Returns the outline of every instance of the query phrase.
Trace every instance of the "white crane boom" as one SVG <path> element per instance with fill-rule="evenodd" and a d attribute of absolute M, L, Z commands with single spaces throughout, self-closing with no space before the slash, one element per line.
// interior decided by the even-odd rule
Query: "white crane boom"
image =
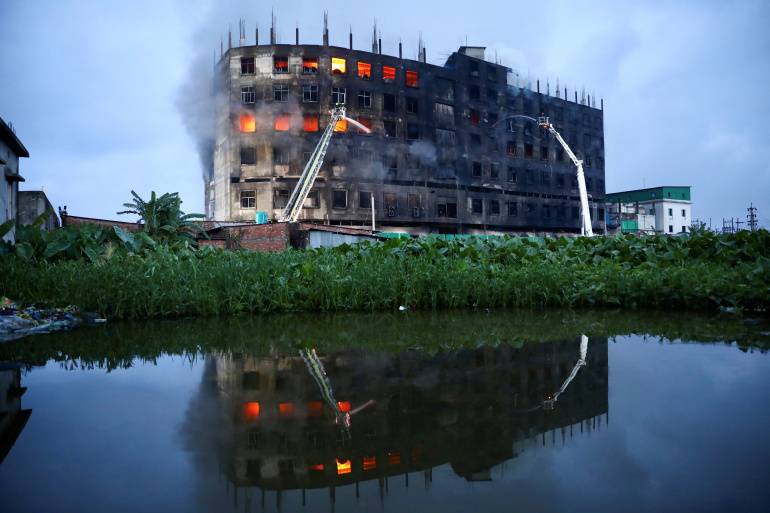
<path fill-rule="evenodd" d="M 577 168 L 577 179 L 581 205 L 581 235 L 591 237 L 593 237 L 593 233 L 592 228 L 588 204 L 587 193 L 582 165 L 582 161 L 577 158 L 560 135 L 554 128 L 550 122 L 548 117 L 538 117 L 538 123 L 539 127 L 547 130 L 554 135 L 565 150 L 570 158 Z"/>

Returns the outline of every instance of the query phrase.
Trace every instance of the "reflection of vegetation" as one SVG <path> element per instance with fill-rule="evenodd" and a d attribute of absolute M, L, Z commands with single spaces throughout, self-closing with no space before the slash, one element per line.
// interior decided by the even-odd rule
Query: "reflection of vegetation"
<path fill-rule="evenodd" d="M 404 304 L 430 309 L 480 307 L 500 308 L 605 307 L 710 310 L 727 307 L 766 311 L 770 305 L 770 234 L 764 230 L 735 234 L 670 237 L 629 237 L 525 240 L 517 237 L 485 240 L 472 237 L 447 241 L 431 236 L 420 240 L 393 239 L 380 243 L 277 253 L 226 252 L 221 250 L 191 251 L 182 257 L 168 251 L 152 251 L 139 258 L 112 260 L 96 267 L 82 262 L 58 262 L 51 266 L 12 259 L 0 259 L 0 291 L 22 304 L 42 301 L 55 305 L 75 304 L 85 311 L 96 311 L 111 318 L 132 319 L 184 316 L 231 315 L 239 312 L 393 310 Z"/>
<path fill-rule="evenodd" d="M 508 344 L 519 347 L 524 344 L 574 339 L 580 335 L 612 337 L 629 334 L 643 334 L 662 340 L 681 340 L 686 342 L 735 343 L 743 350 L 757 349 L 764 352 L 770 349 L 770 328 L 765 324 L 733 317 L 723 318 L 690 315 L 686 316 L 647 312 L 499 311 L 487 315 L 476 312 L 412 312 L 398 314 L 354 314 L 274 315 L 267 317 L 242 316 L 224 319 L 220 318 L 122 323 L 113 323 L 95 328 L 85 327 L 75 331 L 20 339 L 0 344 L 0 361 L 11 360 L 39 366 L 52 359 L 70 368 L 107 368 L 130 367 L 136 358 L 151 362 L 167 353 L 193 359 L 211 352 L 219 351 L 257 355 L 296 355 L 296 347 L 312 347 L 323 353 L 335 350 L 356 350 L 376 352 L 396 352 L 408 349 L 416 349 L 432 354 L 485 345 Z"/>

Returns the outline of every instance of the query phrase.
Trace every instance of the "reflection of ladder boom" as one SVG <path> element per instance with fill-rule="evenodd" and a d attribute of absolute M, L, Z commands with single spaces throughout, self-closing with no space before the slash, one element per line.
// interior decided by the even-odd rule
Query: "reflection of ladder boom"
<path fill-rule="evenodd" d="M 279 222 L 295 222 L 320 170 L 329 144 L 337 122 L 345 118 L 345 107 L 338 106 L 333 108 L 330 121 L 323 133 L 321 139 L 311 155 L 309 160 L 290 198 L 279 219 Z"/>
<path fill-rule="evenodd" d="M 557 392 L 546 400 L 544 400 L 542 406 L 548 409 L 553 409 L 554 405 L 558 398 L 566 389 L 571 382 L 575 377 L 580 367 L 586 365 L 586 361 L 588 340 L 587 336 L 581 334 L 580 354 L 580 358 L 573 368 L 569 376 L 562 385 L 558 392 Z"/>
<path fill-rule="evenodd" d="M 590 237 L 594 237 L 588 207 L 587 193 L 582 165 L 582 161 L 577 158 L 557 131 L 553 127 L 548 117 L 538 117 L 538 123 L 539 127 L 547 130 L 554 135 L 565 150 L 572 161 L 577 168 L 577 179 L 580 197 L 581 207 L 581 235 Z"/>

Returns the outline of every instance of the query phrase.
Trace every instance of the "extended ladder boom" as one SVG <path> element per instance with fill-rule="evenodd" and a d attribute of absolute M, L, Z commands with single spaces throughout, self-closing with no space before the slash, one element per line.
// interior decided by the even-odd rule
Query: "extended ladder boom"
<path fill-rule="evenodd" d="M 312 154 L 290 198 L 279 219 L 279 222 L 295 222 L 320 170 L 329 144 L 337 123 L 339 121 L 345 118 L 345 107 L 341 106 L 332 108 L 330 121 L 323 133 L 321 139 Z"/>
<path fill-rule="evenodd" d="M 588 204 L 587 193 L 582 165 L 582 161 L 577 158 L 563 139 L 550 123 L 548 117 L 538 117 L 538 124 L 541 128 L 546 129 L 553 134 L 565 150 L 572 161 L 577 168 L 577 179 L 581 205 L 581 235 L 591 237 L 593 237 L 593 234 Z"/>

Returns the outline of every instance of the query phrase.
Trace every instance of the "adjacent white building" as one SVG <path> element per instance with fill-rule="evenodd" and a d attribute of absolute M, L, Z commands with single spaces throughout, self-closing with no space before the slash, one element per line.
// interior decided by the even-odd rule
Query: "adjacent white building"
<path fill-rule="evenodd" d="M 18 219 L 18 204 L 19 182 L 26 181 L 19 173 L 19 161 L 20 157 L 28 158 L 30 154 L 18 138 L 12 128 L 0 117 L 0 167 L 4 179 L 2 189 L 0 193 L 0 225 L 9 219 Z M 15 241 L 15 228 L 4 236 L 4 240 Z"/>
<path fill-rule="evenodd" d="M 667 234 L 685 233 L 689 232 L 691 223 L 691 195 L 689 186 L 664 186 L 652 188 L 606 194 L 607 208 L 607 221 L 608 229 L 620 229 L 623 233 L 639 232 Z"/>

